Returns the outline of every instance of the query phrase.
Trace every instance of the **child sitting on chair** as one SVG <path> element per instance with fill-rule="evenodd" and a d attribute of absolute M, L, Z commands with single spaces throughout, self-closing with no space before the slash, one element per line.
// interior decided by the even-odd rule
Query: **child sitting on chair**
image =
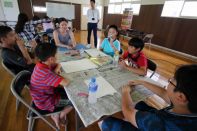
<path fill-rule="evenodd" d="M 102 51 L 108 55 L 112 56 L 113 57 L 116 51 L 120 52 L 120 43 L 117 39 L 117 38 L 119 34 L 118 29 L 116 25 L 112 25 L 110 26 L 109 27 L 108 34 L 108 38 L 105 38 L 102 43 L 100 49 Z"/>
<path fill-rule="evenodd" d="M 147 59 L 143 52 L 142 51 L 143 47 L 144 49 L 144 43 L 141 39 L 137 38 L 133 38 L 129 41 L 128 46 L 128 51 L 127 51 L 122 55 L 121 59 L 122 59 L 119 64 L 120 64 L 121 67 L 133 72 L 139 75 L 145 76 L 147 72 Z M 126 64 L 125 60 L 128 60 L 128 64 Z"/>
<path fill-rule="evenodd" d="M 57 48 L 56 46 L 48 43 L 41 43 L 39 44 L 38 44 L 35 50 L 36 55 L 40 61 L 36 65 L 34 69 L 33 73 L 31 77 L 31 83 L 30 92 L 34 103 L 38 109 L 51 112 L 57 111 L 59 108 L 61 111 L 59 114 L 51 116 L 55 123 L 58 128 L 60 128 L 60 123 L 65 124 L 66 116 L 72 109 L 72 106 L 69 106 L 67 100 L 67 96 L 63 88 L 60 88 L 60 86 L 66 86 L 69 84 L 69 80 L 60 76 L 59 76 L 61 65 L 56 63 L 56 56 L 55 58 Z"/>

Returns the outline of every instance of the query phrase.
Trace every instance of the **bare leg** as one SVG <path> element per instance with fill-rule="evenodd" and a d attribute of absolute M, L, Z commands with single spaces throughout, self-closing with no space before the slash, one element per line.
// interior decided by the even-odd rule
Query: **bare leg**
<path fill-rule="evenodd" d="M 52 120 L 55 122 L 57 128 L 60 129 L 60 124 L 59 126 L 60 122 L 60 114 L 53 114 L 55 115 L 51 115 Z"/>
<path fill-rule="evenodd" d="M 66 118 L 67 114 L 74 108 L 71 106 L 67 106 L 67 108 L 66 106 L 62 112 L 61 110 L 60 116 L 61 124 L 65 125 L 66 123 Z"/>

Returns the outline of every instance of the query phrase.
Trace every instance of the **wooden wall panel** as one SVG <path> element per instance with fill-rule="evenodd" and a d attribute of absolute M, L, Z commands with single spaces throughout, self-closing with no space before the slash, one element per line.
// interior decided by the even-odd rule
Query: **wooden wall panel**
<path fill-rule="evenodd" d="M 27 14 L 27 16 L 31 19 L 33 16 L 31 5 L 30 0 L 18 0 L 19 11 Z"/>
<path fill-rule="evenodd" d="M 187 19 L 177 18 L 161 17 L 161 13 L 163 8 L 163 5 L 142 5 L 141 8 L 139 16 L 134 16 L 133 18 L 133 22 L 131 28 L 139 30 L 148 33 L 152 33 L 154 34 L 153 43 L 162 46 L 175 50 L 189 54 L 196 56 L 197 56 L 197 36 L 196 38 L 197 30 L 197 20 L 195 19 Z M 107 14 L 108 7 L 104 7 L 104 21 L 103 25 L 104 29 L 108 24 L 115 24 L 119 26 L 121 25 L 121 15 L 117 14 Z"/>

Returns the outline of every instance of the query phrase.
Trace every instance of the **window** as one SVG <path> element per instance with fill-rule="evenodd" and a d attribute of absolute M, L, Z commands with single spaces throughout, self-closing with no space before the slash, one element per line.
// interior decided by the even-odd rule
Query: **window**
<path fill-rule="evenodd" d="M 108 12 L 109 14 L 113 14 L 115 10 L 115 4 L 109 4 L 108 7 Z"/>
<path fill-rule="evenodd" d="M 140 4 L 132 4 L 131 7 L 133 9 L 133 13 L 134 15 L 138 15 L 140 10 Z"/>
<path fill-rule="evenodd" d="M 179 17 L 182 7 L 184 3 L 184 1 L 177 0 L 175 1 L 167 1 L 164 3 L 163 12 L 162 10 L 162 15 L 161 16 L 177 17 Z"/>
<path fill-rule="evenodd" d="M 34 13 L 35 12 L 46 12 L 47 11 L 46 7 L 37 6 L 33 6 Z"/>
<path fill-rule="evenodd" d="M 115 9 L 114 13 L 118 14 L 122 13 L 121 12 L 122 5 L 120 4 L 116 4 L 114 9 Z"/>
<path fill-rule="evenodd" d="M 83 15 L 87 15 L 87 10 L 88 12 L 89 7 L 83 7 Z"/>
<path fill-rule="evenodd" d="M 185 2 L 185 3 L 182 10 L 181 15 L 181 16 L 186 17 L 197 17 L 197 1 L 187 1 L 189 2 Z"/>
<path fill-rule="evenodd" d="M 173 17 L 182 18 L 197 17 L 197 0 L 167 0 L 164 5 L 163 10 L 161 16 L 166 17 Z"/>
<path fill-rule="evenodd" d="M 102 6 L 98 6 L 96 7 L 99 11 L 100 17 L 101 20 L 102 9 Z"/>
<path fill-rule="evenodd" d="M 141 0 L 110 0 L 110 2 L 108 6 L 108 13 L 111 14 L 123 14 L 123 11 L 127 8 L 131 8 L 133 10 L 133 14 L 136 15 L 140 14 L 139 13 L 141 4 L 140 5 Z"/>
<path fill-rule="evenodd" d="M 122 2 L 124 0 L 110 0 L 110 3 L 115 3 Z"/>

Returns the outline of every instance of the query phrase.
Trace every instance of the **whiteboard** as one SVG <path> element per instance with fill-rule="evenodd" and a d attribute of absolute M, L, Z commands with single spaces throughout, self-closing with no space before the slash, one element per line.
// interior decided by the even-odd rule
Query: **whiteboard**
<path fill-rule="evenodd" d="M 6 21 L 3 9 L 1 1 L 0 2 L 0 21 Z"/>
<path fill-rule="evenodd" d="M 17 21 L 19 12 L 18 1 L 16 0 L 1 0 L 1 7 L 0 8 L 2 8 L 4 15 L 5 19 L 8 21 Z M 10 3 L 10 6 L 9 7 L 5 5 L 5 3 L 6 1 Z"/>
<path fill-rule="evenodd" d="M 63 17 L 69 20 L 75 19 L 75 6 L 70 4 L 62 4 L 56 3 L 46 2 L 47 14 L 47 16 L 57 18 Z"/>

